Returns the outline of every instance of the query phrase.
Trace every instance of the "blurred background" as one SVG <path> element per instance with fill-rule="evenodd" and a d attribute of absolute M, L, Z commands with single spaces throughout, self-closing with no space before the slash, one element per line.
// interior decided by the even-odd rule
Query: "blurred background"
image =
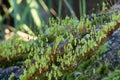
<path fill-rule="evenodd" d="M 110 6 L 114 5 L 118 0 L 4 0 L 0 0 L 0 39 L 3 39 L 5 34 L 10 32 L 11 31 L 20 30 L 29 34 L 35 33 L 36 32 L 35 30 L 40 28 L 44 22 L 44 24 L 49 24 L 49 18 L 53 17 L 54 18 L 56 19 L 58 16 L 60 19 L 64 19 L 66 16 L 73 17 L 77 17 L 79 20 L 80 16 L 88 15 L 92 13 L 99 13 L 102 7 L 101 6 L 103 2 L 103 1 L 106 2 L 107 5 Z"/>

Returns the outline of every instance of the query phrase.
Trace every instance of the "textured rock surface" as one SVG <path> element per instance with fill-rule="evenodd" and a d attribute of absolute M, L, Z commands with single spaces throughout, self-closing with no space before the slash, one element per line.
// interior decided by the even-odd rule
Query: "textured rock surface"
<path fill-rule="evenodd" d="M 14 79 L 17 80 L 18 80 L 20 75 L 23 74 L 23 71 L 20 67 L 16 66 L 11 66 L 13 67 L 9 67 L 5 69 L 1 69 L 0 67 L 0 80 L 8 80 L 9 76 L 10 78 L 11 73 L 14 73 L 15 74 Z"/>
<path fill-rule="evenodd" d="M 108 49 L 105 53 L 100 56 L 101 59 L 97 61 L 101 64 L 104 65 L 105 65 L 109 64 L 108 68 L 110 72 L 113 72 L 116 68 L 116 67 L 120 66 L 120 55 L 119 57 L 118 52 L 120 49 L 120 29 L 116 30 L 112 35 L 113 36 L 110 36 L 106 42 Z M 96 74 L 94 74 L 93 77 L 95 80 L 101 80 L 102 77 Z M 108 71 L 106 75 L 103 76 L 107 76 L 109 73 Z M 95 68 L 94 66 L 93 68 Z"/>
<path fill-rule="evenodd" d="M 109 60 L 110 62 L 111 60 L 111 64 L 112 62 L 115 66 L 116 65 L 120 64 L 120 55 L 119 57 L 118 52 L 120 49 L 120 29 L 118 29 L 118 30 L 114 32 L 112 36 L 109 38 L 107 42 L 108 42 L 108 45 L 109 49 L 105 55 L 106 55 L 105 58 Z M 115 62 L 114 63 L 114 61 L 115 61 Z"/>
<path fill-rule="evenodd" d="M 91 76 L 90 75 L 89 79 L 87 77 L 87 80 L 91 80 L 95 79 L 93 80 L 101 80 L 102 78 L 103 77 L 108 75 L 110 70 L 110 72 L 113 72 L 114 71 L 116 67 L 120 66 L 120 55 L 118 55 L 118 51 L 120 50 L 120 29 L 116 30 L 107 40 L 106 43 L 105 43 L 108 49 L 103 52 L 104 50 L 102 48 L 101 52 L 102 52 L 100 56 L 96 56 L 99 57 L 95 59 L 92 63 L 92 65 L 90 64 L 88 64 L 92 67 L 87 66 L 87 67 L 84 72 L 80 72 L 78 71 L 74 73 L 75 78 L 76 77 L 80 75 L 84 75 L 82 76 L 87 75 L 88 75 L 90 72 Z M 108 66 L 109 64 L 107 73 L 104 74 L 104 76 L 100 76 L 97 72 L 98 68 L 99 70 L 100 65 L 106 66 L 108 63 Z M 95 68 L 96 73 L 92 73 L 91 75 L 90 71 L 91 73 Z M 78 72 L 80 73 L 82 74 L 78 74 Z"/>

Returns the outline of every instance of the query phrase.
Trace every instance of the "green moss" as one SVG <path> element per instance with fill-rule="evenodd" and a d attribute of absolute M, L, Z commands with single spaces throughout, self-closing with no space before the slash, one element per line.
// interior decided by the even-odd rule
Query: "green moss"
<path fill-rule="evenodd" d="M 120 50 L 117 52 L 120 57 Z"/>
<path fill-rule="evenodd" d="M 12 72 L 8 80 L 14 80 L 14 78 L 15 74 L 13 73 Z"/>
<path fill-rule="evenodd" d="M 53 20 L 53 18 L 50 22 L 50 27 L 46 27 L 45 26 L 46 30 L 42 29 L 43 27 L 41 29 L 38 33 L 37 38 L 37 40 L 32 40 L 27 42 L 18 40 L 19 39 L 14 39 L 5 43 L 1 43 L 0 50 L 1 51 L 0 56 L 1 65 L 2 65 L 4 60 L 5 62 L 3 63 L 9 62 L 11 63 L 7 66 L 11 66 L 13 64 L 18 65 L 16 64 L 20 62 L 18 61 L 24 61 L 26 65 L 22 66 L 25 70 L 23 75 L 21 75 L 20 79 L 29 80 L 30 80 L 32 76 L 33 79 L 41 78 L 50 79 L 65 79 L 70 80 L 74 79 L 74 75 L 73 70 L 77 70 L 83 73 L 84 74 L 79 75 L 76 79 L 81 80 L 93 79 L 95 74 L 96 74 L 101 77 L 103 77 L 109 72 L 107 63 L 106 65 L 103 65 L 99 62 L 102 60 L 101 55 L 106 54 L 104 53 L 108 50 L 106 46 L 107 45 L 100 46 L 103 44 L 100 44 L 106 40 L 102 41 L 104 39 L 106 39 L 108 30 L 110 31 L 114 29 L 114 27 L 115 23 L 113 21 L 108 24 L 102 29 L 98 31 L 95 31 L 99 23 L 98 21 L 97 23 L 97 18 L 101 20 L 100 24 L 102 24 L 102 21 L 105 16 L 101 17 L 94 16 L 94 20 L 88 21 L 88 19 L 81 18 L 81 19 L 80 23 L 76 18 L 72 18 L 66 17 L 66 19 L 62 20 Z M 98 69 L 98 65 L 96 68 L 96 62 L 100 65 Z M 114 17 L 119 17 L 118 15 L 114 15 Z M 76 19 L 79 22 L 75 23 Z"/>
<path fill-rule="evenodd" d="M 99 75 L 103 75 L 107 73 L 108 73 L 108 66 L 107 65 L 103 65 L 101 64 L 98 69 L 97 71 Z"/>
<path fill-rule="evenodd" d="M 102 80 L 120 80 L 120 70 L 115 70 L 115 71 L 109 74 L 108 77 L 103 78 Z"/>

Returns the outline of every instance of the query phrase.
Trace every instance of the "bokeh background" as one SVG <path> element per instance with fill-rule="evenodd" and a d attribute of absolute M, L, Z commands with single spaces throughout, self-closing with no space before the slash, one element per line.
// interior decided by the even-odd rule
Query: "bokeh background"
<path fill-rule="evenodd" d="M 4 33 L 5 35 L 4 29 L 7 27 L 13 27 L 18 30 L 27 31 L 25 32 L 30 32 L 31 29 L 34 32 L 32 33 L 36 32 L 36 28 L 37 30 L 42 24 L 43 23 L 48 24 L 49 22 L 49 18 L 54 17 L 52 18 L 56 18 L 58 17 L 62 19 L 66 17 L 66 16 L 73 17 L 77 17 L 79 20 L 80 16 L 88 15 L 92 13 L 97 13 L 101 10 L 101 6 L 103 1 L 107 3 L 108 6 L 111 6 L 115 4 L 118 0 L 0 0 L 0 38 L 4 38 Z"/>

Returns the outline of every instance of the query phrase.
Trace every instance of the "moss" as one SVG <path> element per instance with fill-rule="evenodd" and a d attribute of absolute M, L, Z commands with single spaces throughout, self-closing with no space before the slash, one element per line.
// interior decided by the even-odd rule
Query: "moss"
<path fill-rule="evenodd" d="M 67 19 L 60 21 L 51 23 L 50 28 L 49 27 L 47 28 L 49 31 L 47 35 L 44 31 L 39 32 L 38 39 L 34 41 L 35 40 L 27 42 L 16 40 L 15 39 L 10 41 L 11 42 L 1 44 L 0 49 L 1 52 L 0 57 L 1 65 L 3 61 L 8 62 L 8 60 L 11 64 L 15 64 L 15 65 L 20 62 L 18 61 L 24 61 L 26 65 L 22 67 L 26 69 L 24 73 L 21 77 L 21 79 L 23 79 L 30 80 L 36 78 L 34 77 L 40 78 L 40 79 L 44 77 L 48 79 L 52 79 L 50 78 L 56 79 L 61 78 L 70 79 L 74 79 L 74 75 L 73 71 L 77 69 L 79 71 L 83 73 L 84 74 L 79 75 L 76 79 L 83 80 L 89 79 L 93 79 L 95 74 L 96 74 L 101 77 L 103 77 L 107 74 L 108 70 L 108 64 L 104 65 L 99 63 L 102 60 L 101 55 L 103 55 L 107 50 L 107 46 L 103 45 L 107 38 L 108 29 L 104 28 L 98 31 L 95 31 L 98 25 L 96 24 L 97 22 L 95 17 L 93 21 L 86 21 L 85 19 L 81 19 L 81 21 L 75 25 L 74 23 L 75 19 L 73 19 L 67 18 Z M 114 29 L 115 24 L 111 23 L 113 24 L 106 25 L 108 26 L 110 31 Z M 99 64 L 99 68 L 95 66 L 98 62 Z M 101 20 L 106 17 L 99 17 L 98 19 L 100 18 Z M 115 17 L 118 15 L 114 15 Z M 52 45 L 51 47 L 51 43 L 53 43 Z M 62 43 L 62 44 L 59 43 L 63 42 Z M 56 63 L 59 62 L 59 64 Z M 96 21 L 95 23 L 93 22 Z M 62 28 L 60 27 L 63 26 Z"/>
<path fill-rule="evenodd" d="M 97 71 L 99 75 L 105 75 L 103 74 L 107 73 L 108 69 L 107 66 L 101 64 Z"/>
<path fill-rule="evenodd" d="M 118 54 L 120 57 L 120 51 L 119 49 Z"/>
<path fill-rule="evenodd" d="M 120 80 L 120 70 L 117 70 L 116 68 L 116 70 L 108 75 L 109 76 L 102 79 L 103 80 Z"/>

